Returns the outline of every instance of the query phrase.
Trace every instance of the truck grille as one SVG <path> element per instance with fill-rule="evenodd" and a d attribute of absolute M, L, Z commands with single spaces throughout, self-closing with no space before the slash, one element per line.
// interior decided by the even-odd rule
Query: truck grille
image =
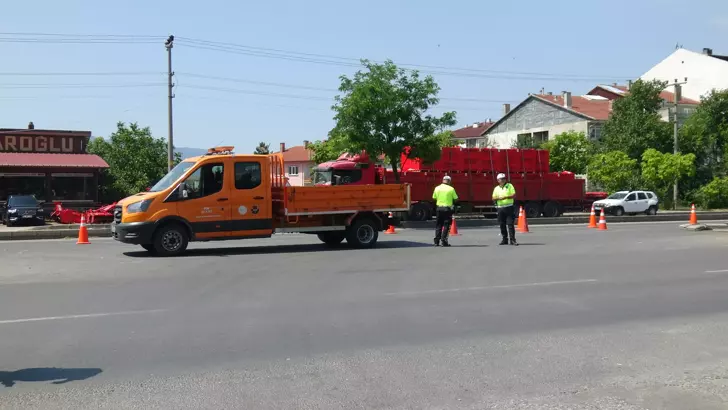
<path fill-rule="evenodd" d="M 117 205 L 114 209 L 114 213 L 113 215 L 115 224 L 116 223 L 121 223 L 122 217 L 122 207 Z"/>

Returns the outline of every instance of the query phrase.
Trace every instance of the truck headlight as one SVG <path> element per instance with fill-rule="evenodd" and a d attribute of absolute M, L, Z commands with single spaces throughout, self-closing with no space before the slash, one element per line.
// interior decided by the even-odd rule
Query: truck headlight
<path fill-rule="evenodd" d="M 17 213 L 17 209 L 10 209 L 6 212 L 9 214 L 13 214 Z"/>
<path fill-rule="evenodd" d="M 131 204 L 128 206 L 126 212 L 129 214 L 137 213 L 142 212 L 146 212 L 149 207 L 153 201 L 153 199 L 145 199 L 145 200 Z"/>

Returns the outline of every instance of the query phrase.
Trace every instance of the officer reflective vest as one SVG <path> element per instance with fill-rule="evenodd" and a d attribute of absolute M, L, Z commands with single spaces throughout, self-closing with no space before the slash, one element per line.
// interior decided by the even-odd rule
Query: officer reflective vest
<path fill-rule="evenodd" d="M 512 184 L 507 183 L 502 187 L 499 185 L 495 187 L 492 196 L 497 208 L 511 206 L 514 204 L 514 199 L 513 197 L 505 199 L 496 199 L 499 198 L 509 196 L 515 196 L 516 192 Z"/>
<path fill-rule="evenodd" d="M 458 199 L 455 189 L 451 186 L 447 184 L 441 184 L 435 188 L 432 198 L 436 201 L 436 207 L 447 207 L 451 208 L 454 206 L 454 202 Z"/>

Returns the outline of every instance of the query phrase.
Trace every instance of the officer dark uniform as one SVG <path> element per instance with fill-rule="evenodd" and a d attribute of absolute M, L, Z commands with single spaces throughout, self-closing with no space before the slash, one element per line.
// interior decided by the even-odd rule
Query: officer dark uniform
<path fill-rule="evenodd" d="M 451 185 L 451 177 L 445 176 L 441 184 L 435 188 L 432 198 L 436 203 L 437 212 L 436 229 L 434 241 L 435 246 L 439 246 L 441 240 L 443 246 L 447 247 L 451 246 L 448 241 L 449 232 L 454 212 L 454 204 L 458 199 L 455 189 Z"/>
<path fill-rule="evenodd" d="M 514 215 L 515 215 L 514 204 L 514 199 L 516 191 L 512 184 L 506 182 L 506 178 L 505 174 L 501 173 L 497 175 L 498 185 L 494 189 L 492 197 L 497 209 L 497 214 L 501 232 L 502 240 L 499 245 L 507 245 L 510 237 L 510 244 L 517 246 L 518 244 L 515 238 Z"/>

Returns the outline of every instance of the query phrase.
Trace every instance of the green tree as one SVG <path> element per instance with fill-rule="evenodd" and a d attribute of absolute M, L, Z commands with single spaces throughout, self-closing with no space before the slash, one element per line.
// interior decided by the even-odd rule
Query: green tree
<path fill-rule="evenodd" d="M 454 138 L 454 135 L 451 131 L 447 130 L 424 138 L 414 147 L 408 156 L 412 158 L 419 158 L 428 163 L 436 161 L 440 159 L 443 147 L 456 147 L 460 142 Z"/>
<path fill-rule="evenodd" d="M 270 154 L 270 144 L 264 142 L 260 142 L 256 148 L 255 147 L 254 154 L 257 155 L 266 155 Z"/>
<path fill-rule="evenodd" d="M 724 208 L 728 208 L 728 177 L 724 177 L 720 178 L 716 177 L 709 183 L 701 187 L 696 194 L 696 200 L 702 207 L 707 209 Z"/>
<path fill-rule="evenodd" d="M 716 177 L 722 177 L 728 175 L 728 164 L 726 160 L 728 156 L 728 90 L 714 91 L 702 98 L 701 103 L 694 114 L 685 121 L 680 130 L 680 136 L 679 147 L 681 152 L 696 154 L 696 178 L 686 181 L 694 188 L 709 182 Z"/>
<path fill-rule="evenodd" d="M 586 136 L 583 132 L 568 131 L 557 135 L 552 139 L 541 145 L 541 148 L 549 150 L 551 171 L 569 171 L 578 174 L 582 174 L 586 173 L 588 163 L 594 152 L 594 145 Z"/>
<path fill-rule="evenodd" d="M 439 103 L 438 95 L 440 88 L 431 76 L 421 78 L 418 72 L 399 69 L 391 60 L 379 65 L 362 59 L 362 63 L 366 70 L 357 72 L 352 78 L 342 75 L 339 90 L 343 95 L 336 96 L 334 107 L 336 124 L 330 133 L 330 137 L 343 143 L 347 152 L 359 152 L 366 151 L 371 158 L 384 155 L 394 171 L 395 179 L 399 182 L 399 169 L 400 157 L 406 147 L 413 147 L 411 155 L 434 157 L 441 149 L 431 142 L 435 134 L 456 123 L 456 116 L 454 112 L 447 112 L 439 116 L 426 113 Z"/>
<path fill-rule="evenodd" d="M 662 153 L 654 149 L 648 149 L 643 153 L 641 166 L 642 172 L 642 183 L 649 189 L 655 192 L 660 198 L 669 203 L 672 199 L 667 194 L 672 191 L 673 184 L 681 178 L 695 175 L 695 155 L 691 153 L 689 154 L 680 154 Z"/>
<path fill-rule="evenodd" d="M 626 153 L 619 151 L 610 151 L 610 152 L 599 154 L 593 157 L 589 163 L 588 172 L 588 178 L 606 191 L 611 192 L 633 188 L 637 183 L 638 176 L 637 171 L 637 160 L 629 157 Z"/>
<path fill-rule="evenodd" d="M 318 140 L 309 144 L 309 148 L 312 152 L 311 160 L 318 164 L 337 159 L 343 153 L 348 152 L 347 143 L 341 136 L 333 136 L 326 140 Z"/>
<path fill-rule="evenodd" d="M 640 159 L 644 151 L 650 148 L 654 148 L 661 152 L 673 152 L 673 136 L 672 125 L 661 120 L 659 112 L 662 106 L 662 101 L 660 93 L 668 83 L 655 80 L 651 81 L 638 80 L 632 86 L 628 95 L 613 102 L 612 116 L 605 122 L 602 139 L 602 145 L 605 152 L 618 150 L 627 153 L 632 159 Z"/>
<path fill-rule="evenodd" d="M 167 140 L 153 137 L 149 127 L 140 128 L 135 122 L 128 125 L 122 122 L 118 122 L 116 131 L 107 139 L 99 138 L 90 141 L 87 152 L 99 155 L 111 166 L 102 173 L 102 194 L 106 200 L 117 200 L 121 198 L 144 190 L 165 175 L 167 171 Z M 175 159 L 177 163 L 181 160 L 181 154 L 175 152 Z"/>

